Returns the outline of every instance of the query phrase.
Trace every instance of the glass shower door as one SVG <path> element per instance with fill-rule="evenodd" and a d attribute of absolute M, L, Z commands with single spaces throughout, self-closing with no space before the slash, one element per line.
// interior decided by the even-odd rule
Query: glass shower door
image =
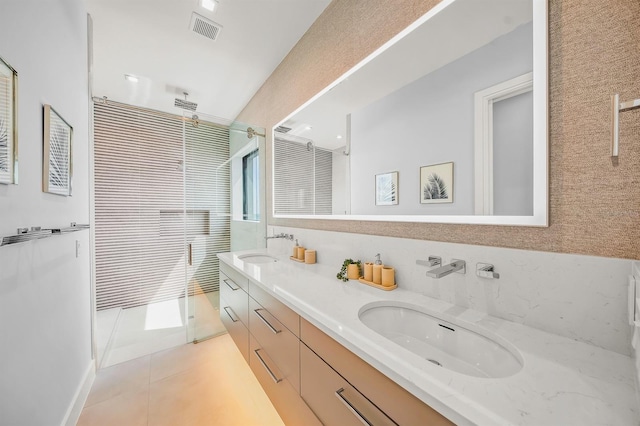
<path fill-rule="evenodd" d="M 218 213 L 229 209 L 228 176 L 218 174 L 218 166 L 229 159 L 229 131 L 227 127 L 215 124 L 205 115 L 199 113 L 195 120 L 191 114 L 185 115 L 184 126 L 185 202 L 184 206 L 185 220 L 186 277 L 187 307 L 187 341 L 196 342 L 227 332 L 219 319 L 219 264 L 217 253 L 230 251 L 230 227 L 228 215 Z"/>

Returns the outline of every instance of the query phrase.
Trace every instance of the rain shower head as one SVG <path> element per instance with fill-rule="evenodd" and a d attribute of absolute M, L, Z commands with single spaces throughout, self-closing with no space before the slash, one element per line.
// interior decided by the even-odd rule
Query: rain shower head
<path fill-rule="evenodd" d="M 197 103 L 192 102 L 185 100 L 180 99 L 175 97 L 175 101 L 174 105 L 179 108 L 192 111 L 196 111 L 197 107 Z"/>
<path fill-rule="evenodd" d="M 175 98 L 174 106 L 175 106 L 182 109 L 192 111 L 196 111 L 197 107 L 198 104 L 193 102 L 187 101 L 187 99 L 188 93 L 184 92 L 185 99 L 183 100 L 184 99 Z"/>

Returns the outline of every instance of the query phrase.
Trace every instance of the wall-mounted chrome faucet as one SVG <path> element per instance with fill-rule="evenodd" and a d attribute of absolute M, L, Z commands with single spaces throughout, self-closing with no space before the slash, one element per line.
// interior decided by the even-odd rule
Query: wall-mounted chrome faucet
<path fill-rule="evenodd" d="M 483 278 L 496 279 L 500 279 L 500 274 L 494 271 L 495 268 L 493 264 L 483 263 L 477 263 L 476 268 L 476 275 Z"/>
<path fill-rule="evenodd" d="M 279 233 L 281 234 L 277 234 L 270 236 L 265 236 L 265 240 L 274 239 L 278 239 L 282 238 L 284 239 L 293 241 L 294 237 L 294 235 L 293 234 Z"/>
<path fill-rule="evenodd" d="M 429 255 L 428 260 L 416 260 L 416 264 L 419 265 L 431 267 L 437 266 L 441 265 L 441 257 L 435 256 L 430 256 Z"/>
<path fill-rule="evenodd" d="M 445 265 L 438 268 L 432 269 L 426 272 L 427 276 L 437 279 L 448 275 L 454 272 L 464 274 L 466 273 L 466 263 L 464 260 L 452 259 L 451 263 Z"/>

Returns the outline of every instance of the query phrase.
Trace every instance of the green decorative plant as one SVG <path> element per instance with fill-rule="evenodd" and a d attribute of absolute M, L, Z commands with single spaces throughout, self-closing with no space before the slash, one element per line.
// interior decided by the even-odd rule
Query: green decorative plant
<path fill-rule="evenodd" d="M 359 260 L 355 261 L 355 260 L 348 258 L 350 259 L 345 259 L 342 265 L 341 270 L 336 274 L 337 278 L 345 282 L 346 282 L 350 279 L 347 276 L 347 270 L 349 265 L 354 264 L 358 266 L 359 275 L 360 275 L 361 267 L 361 261 Z"/>

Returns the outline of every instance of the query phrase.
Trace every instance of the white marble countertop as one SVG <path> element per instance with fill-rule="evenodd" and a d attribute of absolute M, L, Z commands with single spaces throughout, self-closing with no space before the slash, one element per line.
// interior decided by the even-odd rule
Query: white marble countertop
<path fill-rule="evenodd" d="M 280 260 L 274 263 L 252 264 L 243 262 L 238 255 L 268 251 L 262 250 L 218 254 L 222 261 L 240 271 L 310 322 L 432 407 L 457 424 L 498 425 L 581 425 L 639 425 L 640 419 L 634 377 L 634 364 L 630 357 L 465 308 L 398 288 L 393 291 L 382 291 L 354 281 L 344 283 L 335 278 L 339 268 L 319 264 L 309 265 L 292 261 L 285 256 L 267 252 Z M 524 360 L 523 369 L 511 376 L 497 379 L 472 377 L 439 367 L 403 348 L 367 327 L 359 320 L 358 312 L 367 303 L 386 300 L 409 303 L 442 315 L 443 319 L 454 318 L 459 323 L 468 323 L 496 334 L 514 345 Z"/>

